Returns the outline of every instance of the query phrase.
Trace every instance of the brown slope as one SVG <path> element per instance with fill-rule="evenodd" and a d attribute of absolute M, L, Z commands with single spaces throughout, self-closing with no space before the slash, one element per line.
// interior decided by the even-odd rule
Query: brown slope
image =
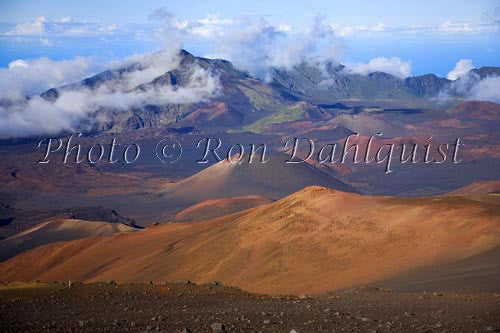
<path fill-rule="evenodd" d="M 133 227 L 122 224 L 114 223 L 87 221 L 72 219 L 54 219 L 36 225 L 24 231 L 6 239 L 0 242 L 0 262 L 22 252 L 46 244 L 56 242 L 72 240 L 88 237 L 110 235 L 117 233 L 124 233 L 140 230 Z"/>
<path fill-rule="evenodd" d="M 475 195 L 495 193 L 500 193 L 500 179 L 495 181 L 476 181 L 470 184 L 448 193 L 450 195 Z"/>
<path fill-rule="evenodd" d="M 500 105 L 492 102 L 486 101 L 466 101 L 459 104 L 449 111 L 450 113 L 455 114 L 460 114 L 466 117 L 488 120 L 500 120 Z"/>
<path fill-rule="evenodd" d="M 344 127 L 356 133 L 363 135 L 369 136 L 375 133 L 381 132 L 388 136 L 396 136 L 402 134 L 402 130 L 395 125 L 391 124 L 383 115 L 365 114 L 342 114 L 329 121 L 330 124 L 339 125 Z"/>
<path fill-rule="evenodd" d="M 154 227 L 139 233 L 102 237 L 48 245 L 19 255 L 0 265 L 0 280 L 64 280 L 69 279 L 91 281 L 116 280 L 120 282 L 139 281 L 193 280 L 199 282 L 217 280 L 252 291 L 266 293 L 311 293 L 369 283 L 401 274 L 412 269 L 432 264 L 451 263 L 486 251 L 500 244 L 500 197 L 493 195 L 484 200 L 453 196 L 417 198 L 373 197 L 335 191 L 320 187 L 309 187 L 274 203 L 213 220 L 195 223 L 175 223 Z"/>
<path fill-rule="evenodd" d="M 199 108 L 188 114 L 180 121 L 180 125 L 185 126 L 193 126 L 206 128 L 207 127 L 234 127 L 241 126 L 244 118 L 242 114 L 228 106 L 227 103 L 221 102 L 212 102 Z"/>
<path fill-rule="evenodd" d="M 212 219 L 218 217 L 230 214 L 251 208 L 273 202 L 273 200 L 258 196 L 252 195 L 237 197 L 206 200 L 185 209 L 179 212 L 173 217 L 172 221 L 192 221 Z"/>

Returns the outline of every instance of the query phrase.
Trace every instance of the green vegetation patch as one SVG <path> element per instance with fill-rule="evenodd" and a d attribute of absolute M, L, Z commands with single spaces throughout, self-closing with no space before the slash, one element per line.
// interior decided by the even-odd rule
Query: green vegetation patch
<path fill-rule="evenodd" d="M 263 132 L 264 128 L 270 125 L 293 121 L 301 119 L 304 110 L 298 107 L 284 107 L 265 117 L 264 117 L 253 123 L 244 127 L 245 130 L 257 133 Z"/>
<path fill-rule="evenodd" d="M 276 124 L 298 120 L 299 120 L 304 112 L 302 108 L 296 105 L 292 106 L 289 106 L 283 103 L 269 95 L 264 91 L 262 91 L 243 86 L 239 86 L 239 87 L 249 100 L 254 108 L 259 111 L 272 113 L 260 119 L 253 123 L 243 127 L 243 130 L 258 133 L 262 132 L 264 128 L 272 124 Z"/>

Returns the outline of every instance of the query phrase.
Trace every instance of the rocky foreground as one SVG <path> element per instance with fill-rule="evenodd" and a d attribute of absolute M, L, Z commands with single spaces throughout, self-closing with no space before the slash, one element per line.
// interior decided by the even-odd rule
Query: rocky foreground
<path fill-rule="evenodd" d="M 217 283 L 200 285 L 188 283 L 146 284 L 117 285 L 112 283 L 74 284 L 52 283 L 48 284 L 36 283 L 11 283 L 0 285 L 0 332 L 88 332 L 92 331 L 123 332 L 159 331 L 164 332 L 333 332 L 467 332 L 500 331 L 500 294 L 462 294 L 429 292 L 416 294 L 395 293 L 389 290 L 368 287 L 352 289 L 343 292 L 323 294 L 317 297 L 275 296 L 266 296 L 248 293 L 235 288 L 226 287 Z"/>

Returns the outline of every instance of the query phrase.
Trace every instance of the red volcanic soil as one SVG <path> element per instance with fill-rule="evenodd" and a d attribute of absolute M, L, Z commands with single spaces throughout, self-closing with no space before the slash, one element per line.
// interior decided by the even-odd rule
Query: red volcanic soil
<path fill-rule="evenodd" d="M 354 286 L 397 277 L 417 268 L 446 265 L 479 255 L 498 247 L 500 243 L 500 197 L 495 195 L 475 196 L 453 196 L 410 198 L 365 196 L 337 191 L 321 187 L 309 187 L 276 202 L 208 221 L 173 223 L 151 227 L 141 232 L 83 239 L 47 245 L 21 254 L 0 265 L 0 280 L 9 281 L 36 280 L 46 281 L 61 280 L 103 281 L 114 280 L 118 282 L 149 281 L 157 282 L 190 280 L 197 282 L 221 281 L 225 284 L 239 287 L 249 291 L 270 294 L 310 294 Z M 456 273 L 468 290 L 500 289 L 495 271 L 465 266 Z M 478 276 L 488 276 L 493 285 L 486 285 Z"/>
<path fill-rule="evenodd" d="M 173 217 L 172 221 L 192 221 L 210 219 L 230 214 L 265 204 L 273 202 L 273 200 L 258 196 L 252 195 L 237 197 L 206 200 L 185 209 L 179 212 Z"/>
<path fill-rule="evenodd" d="M 467 101 L 459 104 L 449 111 L 450 113 L 455 114 L 461 114 L 468 117 L 475 118 L 490 120 L 500 120 L 500 105 L 492 102 L 486 101 Z"/>
<path fill-rule="evenodd" d="M 227 104 L 223 102 L 215 102 L 213 103 L 209 103 L 207 107 L 199 108 L 192 112 L 182 119 L 182 124 L 203 125 L 213 125 L 224 126 L 239 125 L 243 119 L 243 116 L 238 112 L 229 108 Z"/>
<path fill-rule="evenodd" d="M 450 195 L 475 195 L 495 193 L 500 193 L 500 180 L 493 181 L 477 181 L 458 189 L 453 191 L 448 194 Z"/>

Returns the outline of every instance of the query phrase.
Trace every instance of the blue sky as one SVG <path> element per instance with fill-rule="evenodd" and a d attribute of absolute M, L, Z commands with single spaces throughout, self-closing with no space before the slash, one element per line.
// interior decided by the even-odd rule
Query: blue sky
<path fill-rule="evenodd" d="M 244 14 L 266 16 L 277 23 L 284 22 L 295 25 L 303 25 L 318 13 L 322 13 L 333 20 L 348 24 L 376 24 L 383 20 L 386 24 L 407 25 L 430 24 L 439 24 L 446 20 L 477 22 L 481 21 L 483 13 L 498 6 L 498 1 L 486 0 L 465 1 L 461 0 L 442 0 L 398 1 L 394 0 L 377 1 L 344 0 L 298 1 L 282 0 L 268 1 L 192 0 L 187 3 L 183 1 L 141 1 L 119 0 L 101 1 L 95 0 L 79 1 L 32 0 L 28 1 L 2 1 L 1 8 L 0 20 L 17 22 L 28 21 L 40 15 L 56 17 L 70 16 L 79 21 L 94 21 L 108 23 L 144 23 L 148 21 L 148 15 L 157 8 L 164 7 L 169 11 L 187 19 L 197 19 L 204 16 L 208 13 L 217 13 L 224 17 L 233 17 Z"/>
<path fill-rule="evenodd" d="M 172 39 L 164 37 L 172 32 L 171 28 L 180 29 L 179 35 L 185 48 L 198 55 L 240 57 L 219 42 L 223 39 L 239 42 L 234 47 L 250 46 L 255 39 L 242 42 L 241 36 L 228 36 L 232 32 L 246 29 L 246 24 L 238 23 L 241 17 L 250 17 L 253 22 L 265 22 L 254 25 L 266 31 L 266 27 L 272 27 L 274 32 L 291 34 L 291 38 L 284 41 L 306 45 L 300 50 L 309 52 L 312 46 L 303 41 L 311 36 L 307 31 L 315 28 L 312 24 L 320 13 L 322 17 L 322 34 L 334 32 L 336 41 L 331 56 L 342 62 L 351 63 L 368 63 L 375 57 L 397 57 L 411 65 L 411 75 L 433 72 L 445 76 L 459 59 L 471 59 L 475 66 L 500 66 L 500 0 L 452 1 L 238 1 L 213 0 L 184 2 L 180 1 L 14 1 L 0 0 L 0 67 L 6 67 L 12 60 L 45 57 L 53 59 L 66 59 L 78 56 L 95 56 L 107 60 L 163 48 Z M 163 13 L 170 13 L 171 17 L 154 20 L 150 14 L 163 7 Z M 327 43 L 320 37 L 316 41 L 319 45 Z M 276 41 L 272 39 L 263 41 L 268 44 Z M 320 47 L 314 46 L 316 53 Z"/>

